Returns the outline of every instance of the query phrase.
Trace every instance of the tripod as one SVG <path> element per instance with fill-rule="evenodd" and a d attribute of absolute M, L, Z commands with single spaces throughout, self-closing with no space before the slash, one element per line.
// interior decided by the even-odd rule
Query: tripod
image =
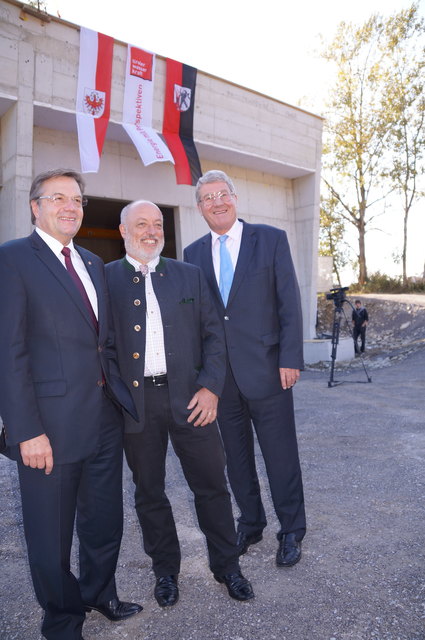
<path fill-rule="evenodd" d="M 344 302 L 348 302 L 354 312 L 354 306 L 345 298 L 343 298 L 339 295 L 333 295 L 334 304 L 335 304 L 333 321 L 332 338 L 331 364 L 330 377 L 328 383 L 328 387 L 332 387 L 343 383 L 334 380 L 334 371 L 337 351 L 337 347 L 339 342 L 340 329 L 341 321 L 341 317 L 344 316 L 348 331 L 354 342 L 353 333 L 343 307 Z M 360 353 L 361 362 L 368 382 L 372 382 L 372 378 L 368 374 L 364 361 L 363 354 Z"/>

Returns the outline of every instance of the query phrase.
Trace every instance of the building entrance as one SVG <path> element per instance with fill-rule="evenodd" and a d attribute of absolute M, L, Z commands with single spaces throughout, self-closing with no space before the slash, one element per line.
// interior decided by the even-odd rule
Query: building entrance
<path fill-rule="evenodd" d="M 125 254 L 124 244 L 119 231 L 120 217 L 121 211 L 129 201 L 107 199 L 88 196 L 88 203 L 84 210 L 84 216 L 83 223 L 75 239 L 76 243 L 98 255 L 107 263 L 122 258 Z M 165 243 L 162 255 L 172 258 L 176 258 L 176 245 L 174 211 L 173 207 L 162 207 L 158 205 L 163 214 Z"/>

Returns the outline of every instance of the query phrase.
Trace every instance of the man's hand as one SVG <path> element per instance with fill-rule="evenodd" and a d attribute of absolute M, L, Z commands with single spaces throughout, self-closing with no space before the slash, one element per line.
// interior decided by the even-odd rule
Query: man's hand
<path fill-rule="evenodd" d="M 45 474 L 49 475 L 53 468 L 53 454 L 48 437 L 44 434 L 20 443 L 20 450 L 23 464 L 32 468 L 45 469 Z"/>
<path fill-rule="evenodd" d="M 194 424 L 195 427 L 200 426 L 205 426 L 216 419 L 217 413 L 218 396 L 217 396 L 206 388 L 201 388 L 192 398 L 187 408 L 192 411 L 187 420 L 190 423 L 197 418 Z"/>
<path fill-rule="evenodd" d="M 279 368 L 281 383 L 283 389 L 288 389 L 294 386 L 297 381 L 299 380 L 300 376 L 300 369 L 283 368 Z"/>

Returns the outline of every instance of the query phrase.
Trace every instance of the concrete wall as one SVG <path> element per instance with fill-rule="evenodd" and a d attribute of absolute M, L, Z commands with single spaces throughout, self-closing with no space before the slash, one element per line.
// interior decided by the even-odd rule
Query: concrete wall
<path fill-rule="evenodd" d="M 322 120 L 317 116 L 199 71 L 197 80 L 194 135 L 203 170 L 222 168 L 233 178 L 238 192 L 239 215 L 247 221 L 271 224 L 287 231 L 300 284 L 303 304 L 305 338 L 313 338 L 316 310 L 317 255 Z M 58 166 L 80 167 L 75 118 L 75 109 L 79 56 L 79 28 L 53 17 L 49 23 L 24 12 L 22 3 L 12 0 L 0 0 L 0 142 L 1 164 L 0 215 L 0 242 L 28 233 L 31 229 L 27 197 L 32 178 L 41 171 Z M 144 197 L 175 209 L 177 250 L 179 257 L 184 246 L 206 232 L 207 228 L 196 207 L 193 187 L 176 185 L 173 165 L 161 162 L 145 168 L 120 123 L 121 119 L 127 50 L 126 44 L 115 41 L 114 50 L 110 124 L 98 174 L 86 174 L 87 195 L 128 200 Z M 153 115 L 154 128 L 161 131 L 165 85 L 165 60 L 157 57 Z M 143 36 L 140 41 L 132 44 L 143 48 Z"/>

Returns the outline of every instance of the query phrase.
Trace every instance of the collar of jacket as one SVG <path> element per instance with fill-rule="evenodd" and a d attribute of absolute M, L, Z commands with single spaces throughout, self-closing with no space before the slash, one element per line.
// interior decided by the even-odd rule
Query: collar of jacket
<path fill-rule="evenodd" d="M 155 272 L 161 272 L 165 271 L 166 265 L 166 260 L 164 257 L 160 256 L 160 260 L 155 269 Z M 126 269 L 127 269 L 133 272 L 135 270 L 134 266 L 130 263 L 128 261 L 124 256 L 121 261 Z"/>

